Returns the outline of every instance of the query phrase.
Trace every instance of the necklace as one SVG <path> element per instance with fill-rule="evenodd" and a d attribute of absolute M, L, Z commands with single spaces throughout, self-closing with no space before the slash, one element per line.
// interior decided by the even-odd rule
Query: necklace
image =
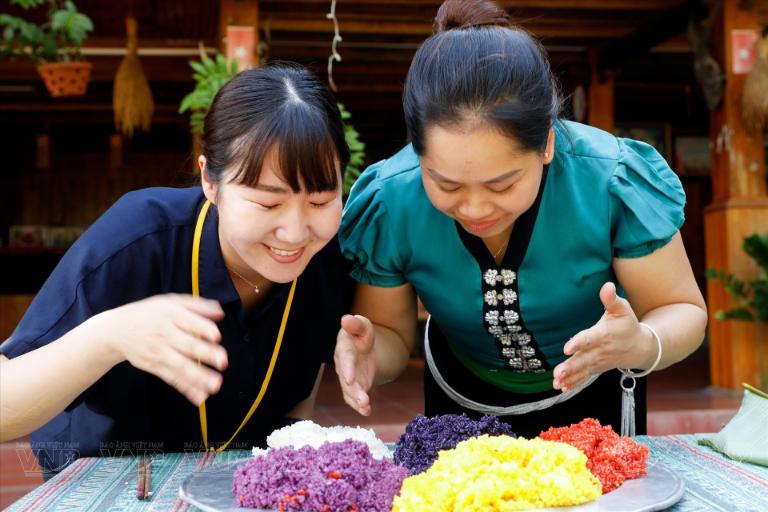
<path fill-rule="evenodd" d="M 242 280 L 253 288 L 255 294 L 259 294 L 260 293 L 260 289 L 258 284 L 253 283 L 247 279 L 242 275 L 232 268 L 231 268 L 227 266 L 227 268 Z"/>
<path fill-rule="evenodd" d="M 292 283 L 283 313 L 281 323 L 267 371 L 258 394 L 251 407 L 240 424 L 230 438 L 215 450 L 220 453 L 230 444 L 249 421 L 260 404 L 265 394 L 271 379 L 280 350 L 294 296 L 298 277 Z M 211 203 L 207 200 L 199 213 L 193 237 L 191 270 L 192 294 L 196 297 L 200 297 L 199 282 L 199 255 L 204 221 Z M 207 414 L 205 400 L 198 406 L 201 431 L 204 446 L 206 450 L 214 451 L 214 447 L 208 445 Z M 254 286 L 256 293 L 258 293 L 258 287 Z M 201 364 L 198 358 L 198 367 Z M 244 280 L 248 282 L 244 277 L 240 276 Z"/>
<path fill-rule="evenodd" d="M 509 238 L 508 238 L 501 248 L 493 254 L 494 260 L 498 258 L 498 257 L 507 247 L 509 242 Z"/>

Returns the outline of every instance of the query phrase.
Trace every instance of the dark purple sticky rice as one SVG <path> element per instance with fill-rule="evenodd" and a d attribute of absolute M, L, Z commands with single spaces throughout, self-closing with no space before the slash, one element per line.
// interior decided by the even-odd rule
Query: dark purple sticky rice
<path fill-rule="evenodd" d="M 484 434 L 493 436 L 508 435 L 515 437 L 510 426 L 502 422 L 495 415 L 485 415 L 479 421 L 472 420 L 465 414 L 448 414 L 428 418 L 420 414 L 407 425 L 405 432 L 398 441 L 394 454 L 394 462 L 411 470 L 412 474 L 421 473 L 429 469 L 437 458 L 440 450 L 452 449 L 461 441 Z"/>
<path fill-rule="evenodd" d="M 263 508 L 267 509 L 333 512 L 351 512 L 355 511 L 390 512 L 394 495 L 399 493 L 403 480 L 410 474 L 406 468 L 393 464 L 389 459 L 377 460 L 372 457 L 366 444 L 352 439 L 341 442 L 325 443 L 316 449 L 308 446 L 297 449 L 290 447 L 272 449 L 262 455 L 252 458 L 236 469 L 233 479 L 232 491 L 236 501 L 241 507 Z"/>

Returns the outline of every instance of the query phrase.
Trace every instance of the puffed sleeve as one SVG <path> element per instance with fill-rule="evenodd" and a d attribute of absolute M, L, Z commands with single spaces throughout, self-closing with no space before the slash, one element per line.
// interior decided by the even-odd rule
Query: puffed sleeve
<path fill-rule="evenodd" d="M 612 235 L 614 256 L 621 258 L 633 258 L 645 256 L 666 245 L 680 228 L 684 221 L 685 194 L 679 179 L 659 153 L 651 146 L 645 143 L 629 139 L 619 139 L 619 162 L 609 184 L 609 191 L 612 196 Z"/>
<path fill-rule="evenodd" d="M 389 287 L 399 286 L 407 282 L 404 275 L 402 259 L 398 251 L 398 246 L 392 217 L 389 212 L 384 198 L 385 193 L 382 189 L 379 171 L 386 161 L 382 161 L 371 166 L 362 173 L 353 187 L 344 209 L 340 230 L 340 243 L 344 256 L 352 262 L 351 276 L 357 281 L 374 286 Z"/>

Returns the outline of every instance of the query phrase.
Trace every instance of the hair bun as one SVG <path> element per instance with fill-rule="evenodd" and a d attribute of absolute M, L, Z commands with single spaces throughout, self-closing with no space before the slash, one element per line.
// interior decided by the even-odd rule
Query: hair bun
<path fill-rule="evenodd" d="M 433 33 L 456 29 L 489 26 L 512 27 L 512 22 L 506 11 L 491 0 L 446 0 L 440 7 L 433 23 Z"/>

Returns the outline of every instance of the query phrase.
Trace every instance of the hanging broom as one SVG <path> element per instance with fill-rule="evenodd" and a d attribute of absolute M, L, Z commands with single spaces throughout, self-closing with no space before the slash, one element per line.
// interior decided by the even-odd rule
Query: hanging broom
<path fill-rule="evenodd" d="M 757 41 L 755 49 L 755 63 L 745 82 L 742 94 L 742 116 L 745 126 L 750 133 L 757 135 L 761 133 L 768 125 L 768 31 L 764 31 L 762 38 Z"/>
<path fill-rule="evenodd" d="M 126 19 L 127 39 L 127 51 L 126 55 L 119 65 L 115 79 L 113 91 L 113 103 L 115 124 L 116 128 L 126 136 L 131 137 L 135 128 L 139 128 L 144 131 L 149 131 L 154 106 L 151 91 L 145 74 L 138 57 L 137 21 L 129 15 Z"/>

